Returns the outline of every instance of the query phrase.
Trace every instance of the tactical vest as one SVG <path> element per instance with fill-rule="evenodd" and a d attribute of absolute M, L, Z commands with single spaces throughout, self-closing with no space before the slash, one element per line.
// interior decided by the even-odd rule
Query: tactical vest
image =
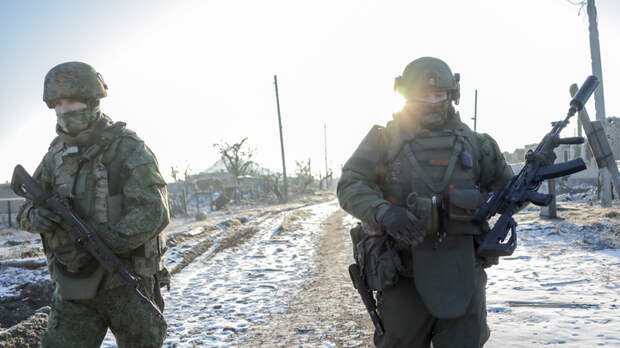
<path fill-rule="evenodd" d="M 122 216 L 123 200 L 119 166 L 123 163 L 115 157 L 124 155 L 116 152 L 121 139 L 121 133 L 114 138 L 87 161 L 81 160 L 77 146 L 66 144 L 58 138 L 52 145 L 50 149 L 52 161 L 51 165 L 53 174 L 52 185 L 54 191 L 62 197 L 69 197 L 73 208 L 81 218 L 91 223 L 117 223 Z M 124 283 L 112 276 L 105 277 L 106 273 L 102 266 L 84 249 L 76 245 L 64 230 L 58 228 L 51 237 L 45 239 L 44 247 L 51 258 L 50 262 L 50 274 L 58 285 L 58 291 L 64 299 L 87 299 L 95 296 L 99 288 L 111 288 Z M 124 255 L 118 255 L 127 268 L 142 276 L 151 276 L 163 269 L 163 254 L 165 250 L 165 237 L 159 232 L 155 237 L 131 252 Z M 132 136 L 134 134 L 123 130 L 124 135 Z"/>
<path fill-rule="evenodd" d="M 414 278 L 417 290 L 430 313 L 437 318 L 456 318 L 464 314 L 475 289 L 480 288 L 476 281 L 474 236 L 481 233 L 481 229 L 470 222 L 482 198 L 478 185 L 480 174 L 480 151 L 475 133 L 457 119 L 452 120 L 443 130 L 419 132 L 413 135 L 400 136 L 388 158 L 386 171 L 381 188 L 384 198 L 393 204 L 408 208 L 425 223 L 427 234 L 423 243 L 410 250 L 401 250 L 401 257 L 404 267 L 402 275 Z"/>
<path fill-rule="evenodd" d="M 475 134 L 459 121 L 451 128 L 433 132 L 427 131 L 417 133 L 400 147 L 399 152 L 387 163 L 387 170 L 382 187 L 384 198 L 393 204 L 408 208 L 425 223 L 428 235 L 435 235 L 439 233 L 473 235 L 479 234 L 481 230 L 470 222 L 482 198 L 478 185 L 480 174 L 479 164 L 480 154 Z"/>

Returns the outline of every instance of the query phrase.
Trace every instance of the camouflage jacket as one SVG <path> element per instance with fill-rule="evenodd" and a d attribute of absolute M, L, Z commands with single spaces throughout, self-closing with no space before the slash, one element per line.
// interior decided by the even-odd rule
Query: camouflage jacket
<path fill-rule="evenodd" d="M 59 136 L 55 138 L 33 176 L 48 192 L 55 192 L 64 197 L 69 197 L 76 212 L 94 227 L 98 235 L 110 249 L 118 255 L 129 270 L 143 276 L 151 276 L 163 267 L 161 256 L 165 249 L 165 243 L 160 233 L 169 221 L 169 215 L 166 185 L 159 171 L 157 161 L 153 153 L 134 132 L 124 128 L 124 123 L 114 123 L 102 113 L 98 128 L 91 127 L 76 137 L 70 137 L 58 130 Z M 52 233 L 44 233 L 42 237 L 45 252 L 52 277 L 58 283 L 66 280 L 68 285 L 73 283 L 62 276 L 59 267 L 78 270 L 88 263 L 92 263 L 92 257 L 73 243 L 65 231 L 59 228 Z M 89 283 L 96 293 L 101 281 L 105 278 L 104 288 L 110 288 L 121 284 L 120 280 L 106 274 L 101 270 L 90 277 Z M 31 202 L 27 202 L 20 210 L 18 218 L 22 228 L 33 233 L 39 233 L 30 228 L 29 213 L 32 208 Z M 89 154 L 89 160 L 81 164 L 77 158 L 82 154 Z M 86 287 L 77 283 L 69 287 Z M 93 143 L 99 143 L 99 148 L 93 147 Z"/>

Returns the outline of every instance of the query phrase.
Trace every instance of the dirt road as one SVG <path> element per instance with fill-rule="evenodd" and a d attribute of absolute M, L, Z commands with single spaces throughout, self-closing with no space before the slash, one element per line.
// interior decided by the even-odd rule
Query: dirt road
<path fill-rule="evenodd" d="M 248 332 L 248 339 L 243 344 L 252 347 L 368 347 L 371 343 L 373 330 L 362 303 L 351 283 L 347 270 L 349 265 L 353 260 L 351 254 L 352 247 L 348 232 L 354 222 L 342 210 L 338 210 L 327 219 L 320 233 L 320 240 L 316 256 L 316 268 L 297 294 L 290 300 L 288 309 L 285 313 L 269 316 L 268 325 L 256 327 Z"/>
<path fill-rule="evenodd" d="M 347 231 L 357 222 L 341 210 L 332 196 L 330 201 L 246 210 L 231 214 L 215 215 L 207 221 L 176 220 L 167 230 L 170 249 L 166 257 L 166 266 L 174 271 L 172 291 L 164 291 L 169 329 L 164 347 L 372 347 L 372 325 L 349 279 L 347 268 L 352 261 L 352 246 Z M 617 315 L 620 301 L 620 253 L 618 247 L 620 219 L 617 208 L 603 209 L 578 203 L 565 203 L 561 214 L 565 219 L 550 220 L 539 218 L 537 210 L 530 208 L 519 213 L 519 246 L 513 256 L 501 260 L 500 265 L 490 269 L 487 291 L 488 319 L 493 335 L 485 347 L 529 347 L 543 344 L 563 347 L 620 346 L 620 321 Z M 27 320 L 0 333 L 0 347 L 34 347 L 47 317 L 45 307 Z M 20 274 L 22 281 L 35 284 L 48 277 L 43 270 L 19 270 L 10 268 L 0 269 L 3 276 Z M 6 294 L 0 301 L 14 300 L 28 288 L 18 283 L 0 287 Z M 110 333 L 102 347 L 117 347 Z M 4 253 L 14 257 L 14 246 L 8 245 Z M 25 242 L 18 247 L 31 246 L 36 250 L 38 243 Z"/>

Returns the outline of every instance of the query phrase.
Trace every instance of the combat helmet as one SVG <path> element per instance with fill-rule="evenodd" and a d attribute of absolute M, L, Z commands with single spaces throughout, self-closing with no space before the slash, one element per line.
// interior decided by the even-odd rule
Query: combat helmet
<path fill-rule="evenodd" d="M 408 100 L 412 100 L 419 92 L 429 91 L 446 90 L 448 93 L 448 99 L 458 104 L 460 96 L 460 76 L 458 73 L 454 74 L 446 63 L 438 58 L 430 57 L 423 57 L 415 60 L 408 64 L 401 76 L 396 77 L 395 82 L 394 89 L 400 94 Z"/>
<path fill-rule="evenodd" d="M 55 66 L 45 75 L 44 86 L 43 99 L 49 108 L 53 108 L 54 101 L 61 98 L 70 98 L 78 100 L 91 101 L 98 100 L 107 96 L 107 87 L 101 75 L 90 65 L 82 62 L 66 62 Z"/>

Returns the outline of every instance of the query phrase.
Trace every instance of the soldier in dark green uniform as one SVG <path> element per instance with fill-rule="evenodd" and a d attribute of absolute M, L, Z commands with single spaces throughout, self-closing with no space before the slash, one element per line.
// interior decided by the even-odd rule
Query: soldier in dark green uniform
<path fill-rule="evenodd" d="M 377 347 L 429 347 L 432 341 L 434 348 L 481 347 L 489 337 L 486 315 L 485 289 L 487 277 L 484 268 L 496 264 L 497 260 L 478 258 L 475 252 L 488 231 L 488 226 L 475 226 L 470 221 L 486 193 L 507 183 L 514 174 L 507 165 L 495 141 L 488 135 L 474 132 L 463 123 L 453 105 L 459 102 L 459 74 L 453 74 L 447 64 L 437 58 L 423 57 L 411 62 L 396 80 L 395 89 L 407 99 L 406 106 L 384 127 L 374 126 L 345 165 L 336 191 L 343 210 L 362 220 L 363 234 L 353 234 L 357 260 L 361 265 L 369 288 L 377 291 L 379 313 L 383 320 L 385 335 L 374 334 Z"/>
<path fill-rule="evenodd" d="M 148 297 L 163 311 L 164 304 L 159 288 L 169 282 L 169 275 L 163 264 L 165 241 L 161 232 L 169 222 L 166 184 L 159 171 L 155 156 L 139 137 L 121 122 L 114 122 L 100 111 L 99 100 L 107 95 L 107 86 L 101 76 L 90 65 L 79 62 L 69 62 L 54 66 L 45 77 L 43 99 L 49 108 L 55 110 L 57 121 L 55 138 L 33 176 L 46 190 L 68 198 L 76 212 L 93 226 L 99 236 L 139 281 L 139 290 Z M 46 209 L 27 202 L 20 211 L 18 218 L 23 229 L 41 234 L 50 274 L 56 285 L 46 332 L 42 339 L 42 347 L 99 347 L 109 327 L 115 336 L 119 347 L 161 347 L 166 334 L 167 324 L 152 312 L 117 275 L 109 273 L 84 249 L 74 243 L 60 226 L 60 217 Z"/>

